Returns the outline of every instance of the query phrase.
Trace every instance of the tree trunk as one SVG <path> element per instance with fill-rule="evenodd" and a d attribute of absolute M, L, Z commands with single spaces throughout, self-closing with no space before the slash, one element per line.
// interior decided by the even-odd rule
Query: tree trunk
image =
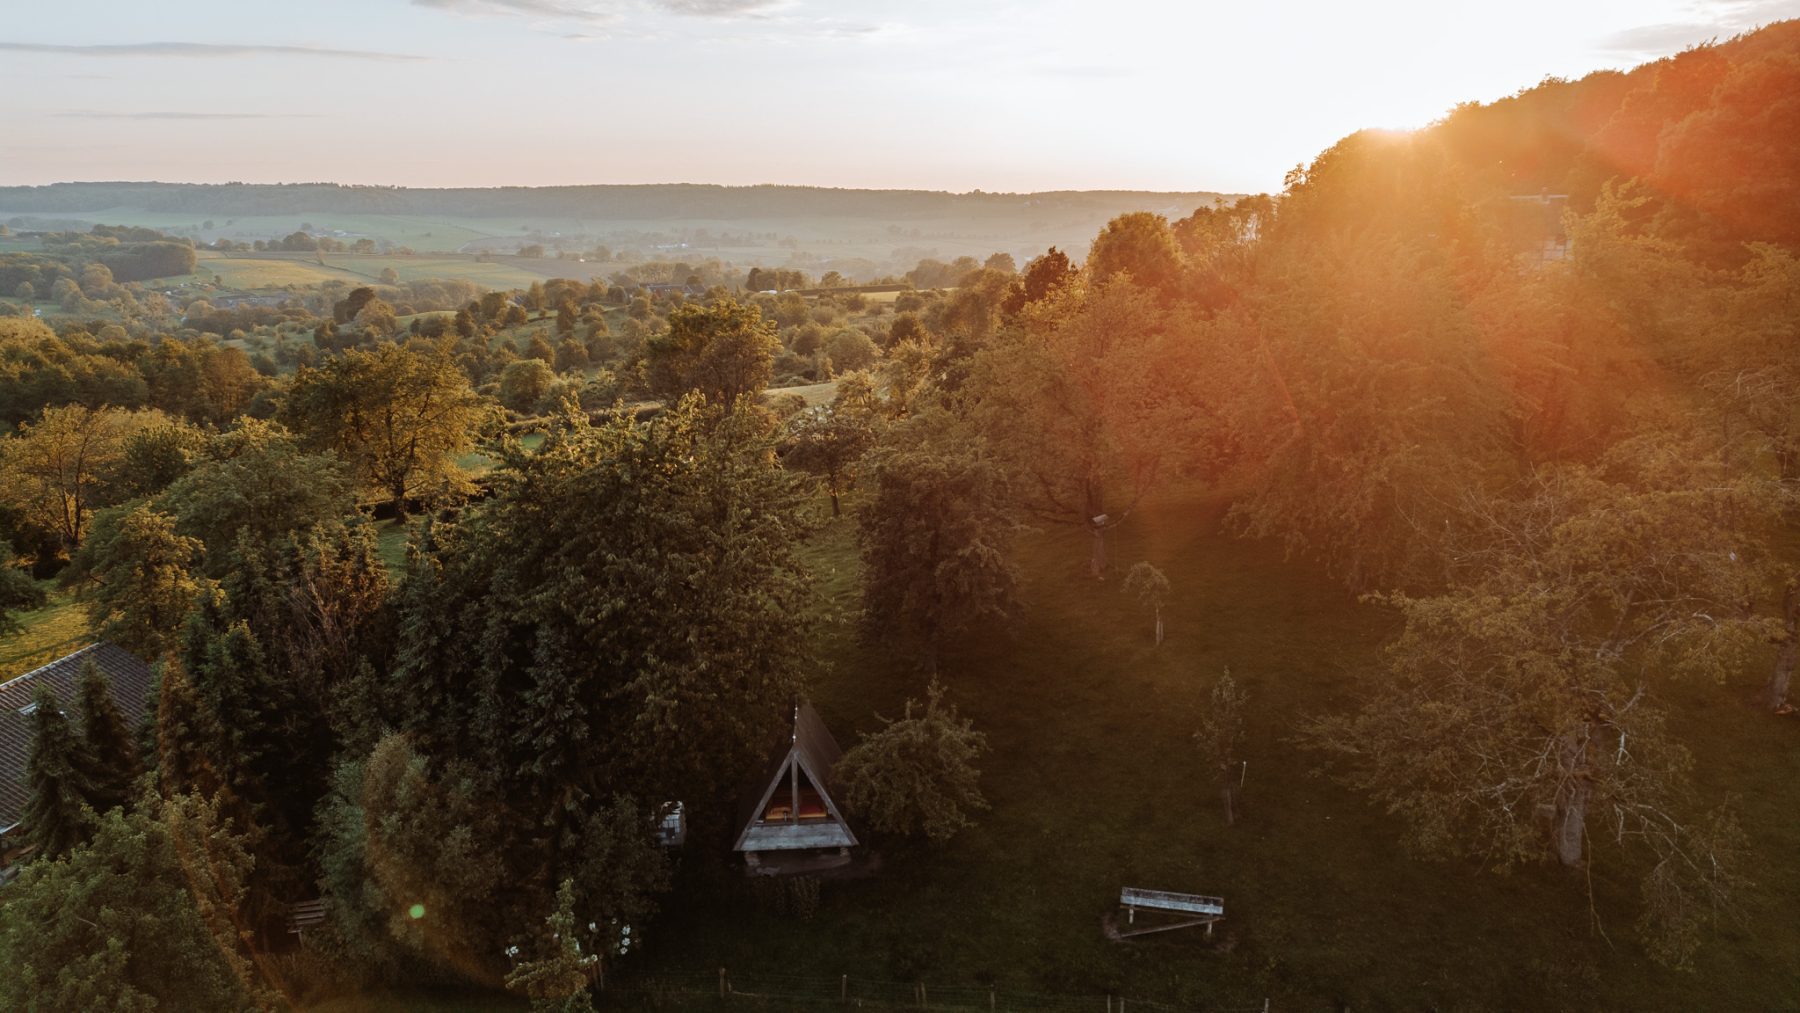
<path fill-rule="evenodd" d="M 1784 596 L 1785 636 L 1779 643 L 1775 665 L 1768 684 L 1768 699 L 1771 710 L 1780 711 L 1787 706 L 1787 698 L 1796 663 L 1800 658 L 1800 580 L 1790 582 Z"/>
<path fill-rule="evenodd" d="M 1579 866 L 1583 860 L 1585 848 L 1585 823 L 1587 812 L 1589 788 L 1585 780 L 1577 780 L 1568 798 L 1558 803 L 1554 831 L 1554 845 L 1558 860 L 1565 866 L 1572 867 Z"/>
<path fill-rule="evenodd" d="M 1222 785 L 1221 793 L 1226 819 L 1228 826 L 1235 825 L 1235 811 L 1234 807 L 1235 795 L 1235 786 L 1231 784 L 1227 776 Z"/>
<path fill-rule="evenodd" d="M 1105 540 L 1105 525 L 1096 524 L 1091 527 L 1094 538 L 1090 560 L 1090 571 L 1093 577 L 1098 580 L 1104 580 L 1108 561 Z"/>
<path fill-rule="evenodd" d="M 1160 606 L 1156 609 L 1155 622 L 1155 645 L 1160 646 L 1164 639 L 1164 624 L 1162 612 Z"/>
<path fill-rule="evenodd" d="M 839 517 L 841 513 L 838 488 L 833 484 L 829 490 L 833 518 Z"/>

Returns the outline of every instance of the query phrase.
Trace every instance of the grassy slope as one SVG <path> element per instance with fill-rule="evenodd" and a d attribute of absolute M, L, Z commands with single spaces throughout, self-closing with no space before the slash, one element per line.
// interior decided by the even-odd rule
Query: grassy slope
<path fill-rule="evenodd" d="M 1184 502 L 1142 512 L 1118 533 L 1111 556 L 1121 567 L 1147 557 L 1169 572 L 1175 594 L 1165 646 L 1152 649 L 1147 621 L 1117 589 L 1086 580 L 1084 536 L 1061 529 L 1027 539 L 1028 610 L 1008 636 L 983 635 L 946 662 L 953 697 L 991 739 L 983 784 L 993 808 L 977 828 L 933 853 L 883 847 L 886 869 L 868 882 L 827 884 L 818 918 L 801 924 L 748 907 L 737 890 L 686 886 L 652 936 L 651 969 L 676 974 L 725 965 L 740 971 L 894 979 L 917 974 L 944 987 L 994 980 L 1003 991 L 1101 993 L 1189 1003 L 1319 1008 L 1341 998 L 1357 1008 L 1794 1008 L 1800 965 L 1793 912 L 1800 876 L 1784 859 L 1800 847 L 1800 759 L 1792 748 L 1795 727 L 1748 710 L 1738 686 L 1678 688 L 1679 727 L 1698 753 L 1701 783 L 1737 792 L 1754 854 L 1773 857 L 1745 902 L 1744 922 L 1711 941 L 1690 975 L 1650 964 L 1630 934 L 1636 894 L 1603 846 L 1596 863 L 1597 905 L 1613 944 L 1595 934 L 1582 883 L 1548 867 L 1490 876 L 1474 863 L 1417 862 L 1397 850 L 1398 824 L 1330 780 L 1311 776 L 1316 761 L 1287 741 L 1303 716 L 1346 705 L 1390 625 L 1308 566 L 1284 563 L 1272 549 L 1215 535 L 1217 506 Z M 918 673 L 836 628 L 816 700 L 845 747 L 922 687 Z M 1226 665 L 1249 691 L 1248 780 L 1240 823 L 1229 828 L 1189 741 L 1207 688 Z M 1224 894 L 1229 914 L 1215 949 L 1188 931 L 1117 945 L 1101 938 L 1100 920 L 1124 885 Z M 841 605 L 855 605 L 853 528 L 845 518 L 808 555 Z"/>
<path fill-rule="evenodd" d="M 0 638 L 0 682 L 54 660 L 91 642 L 86 614 L 70 593 L 56 589 L 52 583 L 46 581 L 43 586 L 48 598 L 45 608 L 19 615 L 20 631 Z"/>

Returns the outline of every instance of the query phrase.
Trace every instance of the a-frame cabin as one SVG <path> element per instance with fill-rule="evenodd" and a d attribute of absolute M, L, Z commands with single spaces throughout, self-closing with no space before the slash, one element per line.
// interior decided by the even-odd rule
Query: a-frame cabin
<path fill-rule="evenodd" d="M 744 824 L 734 848 L 744 854 L 747 868 L 754 873 L 812 870 L 848 863 L 849 849 L 859 843 L 832 797 L 832 771 L 842 752 L 810 703 L 799 702 L 795 704 L 789 744 L 771 760 L 767 774 L 745 798 L 754 803 L 746 808 Z"/>

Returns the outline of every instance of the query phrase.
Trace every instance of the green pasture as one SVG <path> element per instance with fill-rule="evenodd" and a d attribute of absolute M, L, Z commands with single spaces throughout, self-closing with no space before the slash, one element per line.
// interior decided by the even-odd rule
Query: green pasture
<path fill-rule="evenodd" d="M 1393 624 L 1310 565 L 1284 561 L 1278 548 L 1219 534 L 1220 501 L 1175 495 L 1134 515 L 1112 540 L 1113 579 L 1087 577 L 1087 533 L 1059 527 L 1024 539 L 1025 610 L 1010 627 L 982 629 L 946 655 L 942 675 L 952 698 L 990 738 L 982 783 L 992 807 L 977 827 L 938 849 L 876 841 L 883 867 L 868 880 L 825 883 L 817 916 L 805 922 L 760 908 L 741 884 L 703 871 L 714 855 L 689 855 L 682 884 L 648 934 L 643 972 L 682 976 L 726 965 L 737 973 L 911 981 L 1039 994 L 1118 994 L 1191 1008 L 1356 1009 L 1794 1009 L 1800 1002 L 1800 869 L 1784 857 L 1758 866 L 1737 916 L 1707 941 L 1690 972 L 1669 970 L 1648 960 L 1632 933 L 1639 902 L 1633 872 L 1597 829 L 1591 910 L 1585 880 L 1555 866 L 1533 866 L 1497 876 L 1474 861 L 1425 861 L 1404 853 L 1397 821 L 1318 772 L 1318 757 L 1296 747 L 1292 734 L 1305 717 L 1351 706 Z M 1790 857 L 1800 850 L 1800 725 L 1758 712 L 1750 698 L 1763 673 L 1747 672 L 1731 684 L 1675 686 L 1668 704 L 1697 760 L 1696 783 L 1706 797 L 1734 799 L 1754 854 Z M 858 587 L 853 523 L 848 515 L 825 529 L 806 556 L 844 618 L 824 630 L 813 698 L 845 748 L 924 690 L 925 676 L 905 655 L 861 641 L 851 623 Z M 1227 827 L 1215 783 L 1190 741 L 1211 684 L 1227 666 L 1249 695 L 1240 821 Z M 1213 939 L 1185 930 L 1122 943 L 1104 939 L 1100 925 L 1124 886 L 1223 895 L 1228 916 Z M 1174 585 L 1165 644 L 1153 647 L 1150 617 L 1120 591 L 1117 573 L 1142 558 L 1162 567 Z"/>

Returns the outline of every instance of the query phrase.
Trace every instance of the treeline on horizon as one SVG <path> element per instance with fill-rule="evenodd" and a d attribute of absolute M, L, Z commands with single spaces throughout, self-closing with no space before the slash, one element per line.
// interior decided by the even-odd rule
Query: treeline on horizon
<path fill-rule="evenodd" d="M 289 996 L 409 981 L 510 986 L 544 1009 L 587 1009 L 585 955 L 623 956 L 679 882 L 725 883 L 733 782 L 761 756 L 813 671 L 823 610 L 802 553 L 830 506 L 852 492 L 865 637 L 917 665 L 931 703 L 895 727 L 957 753 L 896 749 L 858 782 L 896 840 L 943 816 L 954 830 L 977 816 L 971 728 L 938 699 L 984 676 L 967 658 L 1024 608 L 1016 544 L 1027 525 L 1078 532 L 1090 588 L 1117 577 L 1106 538 L 1154 497 L 1205 490 L 1229 499 L 1227 530 L 1279 543 L 1386 611 L 1393 637 L 1350 694 L 1282 718 L 1282 734 L 1393 818 L 1393 835 L 1419 854 L 1558 880 L 1610 919 L 1623 908 L 1649 958 L 1690 967 L 1747 891 L 1770 835 L 1691 749 L 1681 701 L 1729 698 L 1749 676 L 1763 712 L 1785 708 L 1800 647 L 1800 240 L 1800 22 L 1620 73 L 1545 84 L 1412 134 L 1355 133 L 1288 176 L 1284 191 L 1169 219 L 1141 210 L 1110 221 L 1081 265 L 1052 249 L 1022 266 L 991 257 L 851 349 L 833 400 L 816 408 L 762 395 L 799 338 L 834 340 L 802 296 L 662 300 L 554 280 L 518 299 L 496 292 L 413 334 L 369 287 L 333 304 L 292 375 L 268 375 L 184 341 L 120 333 L 81 355 L 168 403 L 127 409 L 101 398 L 49 403 L 0 442 L 0 531 L 60 566 L 104 635 L 161 663 L 160 705 L 141 751 L 102 719 L 73 732 L 53 705 L 38 708 L 30 832 L 40 851 L 0 907 L 0 964 L 33 970 L 0 979 L 0 1004 L 153 997 L 177 1007 L 279 1007 Z M 4 318 L 13 384 L 46 392 L 68 336 Z M 287 903 L 317 895 L 327 903 L 306 964 L 268 962 Z M 398 572 L 381 563 L 370 501 L 421 514 Z M 681 799 L 693 820 L 680 878 L 654 841 L 663 803 Z M 1570 212 L 1541 235 L 1520 229 L 1512 196 L 1568 192 Z M 536 312 L 565 337 L 516 352 L 489 341 Z M 618 354 L 608 312 L 623 309 L 630 377 L 560 367 Z M 557 391 L 535 452 L 498 435 Z M 1201 771 L 1227 788 L 1239 758 L 1223 732 Z M 499 461 L 478 483 L 457 461 L 481 446 Z M 623 388 L 656 399 L 656 412 L 624 411 Z M 75 474 L 64 465 L 71 445 L 93 448 Z"/>
<path fill-rule="evenodd" d="M 621 220 L 684 218 L 733 220 L 779 217 L 834 216 L 906 219 L 940 217 L 980 219 L 985 217 L 1077 212 L 1106 216 L 1134 208 L 1198 207 L 1231 196 L 1214 192 L 1058 191 L 1025 194 L 912 190 L 871 190 L 778 185 L 642 184 L 438 189 L 310 183 L 284 184 L 219 184 L 86 182 L 0 188 L 0 210 L 14 214 L 77 214 L 128 206 L 158 212 L 246 216 L 306 213 L 381 214 L 462 217 L 558 217 Z"/>

